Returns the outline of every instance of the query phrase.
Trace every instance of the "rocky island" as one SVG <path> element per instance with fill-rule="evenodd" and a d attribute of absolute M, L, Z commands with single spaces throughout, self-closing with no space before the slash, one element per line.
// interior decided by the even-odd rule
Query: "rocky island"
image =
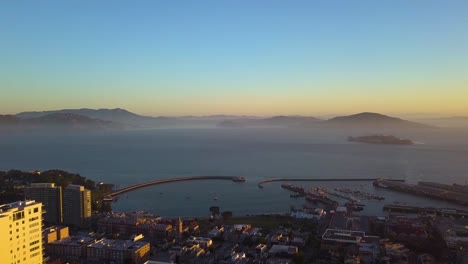
<path fill-rule="evenodd" d="M 412 145 L 415 143 L 414 142 L 408 139 L 404 139 L 398 138 L 394 136 L 388 135 L 369 135 L 371 136 L 349 137 L 348 136 L 348 141 L 355 142 L 367 143 L 372 144 L 380 144 L 399 145 Z"/>

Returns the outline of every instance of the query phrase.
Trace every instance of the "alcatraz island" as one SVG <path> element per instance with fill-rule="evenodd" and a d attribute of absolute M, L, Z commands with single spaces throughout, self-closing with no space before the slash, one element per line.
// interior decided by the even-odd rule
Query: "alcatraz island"
<path fill-rule="evenodd" d="M 372 144 L 378 144 L 397 145 L 412 145 L 415 143 L 414 142 L 408 139 L 403 139 L 390 135 L 370 135 L 368 136 L 352 137 L 348 137 L 348 141 L 352 142 L 356 142 Z"/>

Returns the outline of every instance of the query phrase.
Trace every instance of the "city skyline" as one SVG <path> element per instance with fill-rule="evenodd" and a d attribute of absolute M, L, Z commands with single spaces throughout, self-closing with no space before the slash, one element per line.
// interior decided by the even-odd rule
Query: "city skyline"
<path fill-rule="evenodd" d="M 315 116 L 349 114 L 367 111 L 396 115 L 412 114 L 468 115 L 466 82 L 468 69 L 468 19 L 465 14 L 468 4 L 462 1 L 443 3 L 435 1 L 394 1 L 390 3 L 366 1 L 357 3 L 313 2 L 300 1 L 288 3 L 278 1 L 241 3 L 210 1 L 193 3 L 157 2 L 143 1 L 138 4 L 126 2 L 98 3 L 46 1 L 39 3 L 3 3 L 0 12 L 0 29 L 3 33 L 0 49 L 0 84 L 3 99 L 0 108 L 2 114 L 70 108 L 124 108 L 139 114 L 154 116 L 171 116 L 228 114 L 270 116 L 277 115 L 308 115 Z"/>

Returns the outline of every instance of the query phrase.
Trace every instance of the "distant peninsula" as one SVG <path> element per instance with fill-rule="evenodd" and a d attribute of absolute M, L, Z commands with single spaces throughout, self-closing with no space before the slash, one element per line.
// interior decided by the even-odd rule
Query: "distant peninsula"
<path fill-rule="evenodd" d="M 358 142 L 372 144 L 378 144 L 397 145 L 412 145 L 415 143 L 414 142 L 408 139 L 404 139 L 398 138 L 394 136 L 388 135 L 369 135 L 371 136 L 349 137 L 348 136 L 348 141 L 353 142 Z"/>
<path fill-rule="evenodd" d="M 14 115 L 0 115 L 0 132 L 14 133 L 18 131 L 49 131 L 47 130 L 68 132 L 75 131 L 118 130 L 156 128 L 166 127 L 177 128 L 197 128 L 201 127 L 240 128 L 254 127 L 273 128 L 282 127 L 328 129 L 354 129 L 370 131 L 372 133 L 377 133 L 391 129 L 405 130 L 424 129 L 432 128 L 431 126 L 378 113 L 366 112 L 345 116 L 340 116 L 329 119 L 322 119 L 311 116 L 289 115 L 281 115 L 270 117 L 231 115 L 187 116 L 143 116 L 121 108 L 109 109 L 95 109 L 81 108 L 79 109 L 66 109 L 47 111 L 22 112 Z"/>
<path fill-rule="evenodd" d="M 363 112 L 364 113 L 353 114 L 355 115 L 341 116 L 335 117 L 326 121 L 326 125 L 333 127 L 348 127 L 360 128 L 364 127 L 383 128 L 394 128 L 415 129 L 419 129 L 430 128 L 430 126 L 423 124 L 410 121 L 377 113 Z"/>
<path fill-rule="evenodd" d="M 347 116 L 339 116 L 326 120 L 308 116 L 276 116 L 268 118 L 244 118 L 225 120 L 217 124 L 218 127 L 234 128 L 251 127 L 293 127 L 314 128 L 318 128 L 322 127 L 327 128 L 337 128 L 341 129 L 346 128 L 353 128 L 363 129 L 367 128 L 376 129 L 419 129 L 430 128 L 430 126 L 398 118 L 376 113 L 365 112 Z"/>

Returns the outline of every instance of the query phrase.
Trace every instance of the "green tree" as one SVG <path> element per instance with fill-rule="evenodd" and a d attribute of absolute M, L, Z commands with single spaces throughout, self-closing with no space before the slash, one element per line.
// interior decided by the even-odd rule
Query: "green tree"
<path fill-rule="evenodd" d="M 297 264 L 301 264 L 305 263 L 305 258 L 303 253 L 302 252 L 298 252 L 300 253 L 295 254 L 292 260 L 293 262 L 293 263 Z"/>
<path fill-rule="evenodd" d="M 224 219 L 231 218 L 233 215 L 234 214 L 230 211 L 223 211 L 225 212 L 221 212 L 223 213 L 221 214 Z"/>

